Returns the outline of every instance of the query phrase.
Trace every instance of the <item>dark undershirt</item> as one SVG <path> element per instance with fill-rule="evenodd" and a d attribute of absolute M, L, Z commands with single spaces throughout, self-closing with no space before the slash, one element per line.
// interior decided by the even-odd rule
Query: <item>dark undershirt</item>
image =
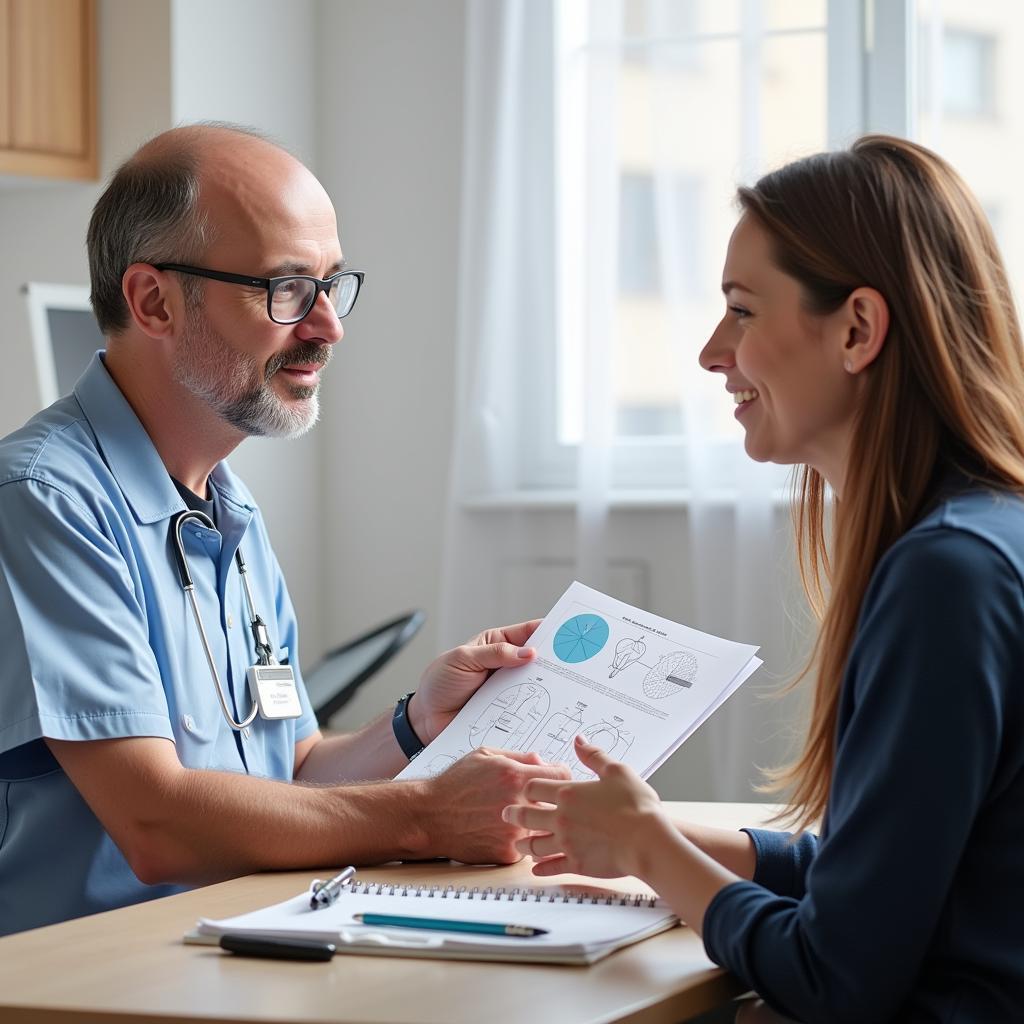
<path fill-rule="evenodd" d="M 202 498 L 175 478 L 171 477 L 173 483 L 182 499 L 190 510 L 202 512 L 209 517 L 212 522 L 216 525 L 215 504 L 213 498 L 207 499 Z"/>

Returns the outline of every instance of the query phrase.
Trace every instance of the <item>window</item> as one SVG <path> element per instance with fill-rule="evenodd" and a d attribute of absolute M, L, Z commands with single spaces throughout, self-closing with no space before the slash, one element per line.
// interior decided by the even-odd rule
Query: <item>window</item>
<path fill-rule="evenodd" d="M 1012 101 L 1014 69 L 1024 65 L 1024 5 L 995 0 L 561 0 L 554 27 L 556 284 L 557 328 L 553 344 L 542 338 L 533 352 L 547 391 L 530 393 L 523 415 L 529 434 L 519 471 L 521 487 L 548 489 L 574 486 L 579 445 L 598 436 L 610 452 L 612 488 L 685 489 L 691 440 L 721 471 L 726 489 L 743 469 L 742 434 L 718 380 L 696 367 L 697 354 L 723 313 L 719 277 L 728 237 L 735 223 L 734 186 L 801 155 L 847 144 L 861 131 L 876 130 L 919 139 L 952 160 L 989 211 L 1014 282 L 1024 282 L 1024 195 L 1015 183 L 1015 153 L 1024 152 L 1024 107 Z M 594 435 L 594 393 L 607 419 Z M 595 364 L 606 378 L 595 387 Z"/>
<path fill-rule="evenodd" d="M 619 288 L 624 293 L 638 295 L 656 293 L 659 289 L 658 243 L 656 225 L 653 177 L 648 173 L 624 173 L 620 179 L 619 234 L 619 252 L 618 256 Z"/>
<path fill-rule="evenodd" d="M 727 241 L 737 216 L 733 201 L 736 182 L 753 180 L 770 167 L 828 146 L 828 2 L 819 0 L 568 0 L 557 5 L 554 57 L 558 112 L 556 123 L 556 214 L 559 224 L 557 352 L 539 353 L 551 369 L 550 409 L 532 405 L 525 417 L 534 434 L 522 467 L 527 487 L 572 486 L 577 446 L 585 435 L 585 394 L 593 394 L 586 352 L 598 349 L 607 366 L 607 429 L 612 451 L 612 485 L 618 487 L 685 487 L 685 438 L 695 410 L 686 403 L 701 403 L 701 434 L 721 446 L 723 465 L 741 454 L 742 434 L 721 382 L 696 366 L 698 352 L 723 314 L 720 275 Z"/>
<path fill-rule="evenodd" d="M 994 37 L 979 32 L 947 27 L 943 31 L 942 76 L 943 112 L 950 117 L 991 117 L 994 113 L 994 64 L 996 45 Z"/>
<path fill-rule="evenodd" d="M 620 180 L 618 270 L 620 291 L 623 296 L 657 296 L 663 292 L 662 267 L 666 261 L 661 252 L 665 242 L 659 227 L 654 176 L 648 171 L 634 172 L 622 170 Z M 677 221 L 670 229 L 676 236 L 688 240 L 680 253 L 683 274 L 678 286 L 695 295 L 699 277 L 698 254 L 706 248 L 701 235 L 701 183 L 697 178 L 682 174 L 668 184 L 674 194 L 669 206 Z"/>
<path fill-rule="evenodd" d="M 912 135 L 944 156 L 960 172 L 980 200 L 994 229 L 1019 299 L 1024 282 L 1024 196 L 1020 192 L 1017 154 L 1024 152 L 1024 108 L 1016 101 L 1014 69 L 1024 66 L 1024 5 L 1000 0 L 919 0 L 916 9 L 916 47 L 919 63 L 918 88 L 913 107 L 916 125 Z"/>

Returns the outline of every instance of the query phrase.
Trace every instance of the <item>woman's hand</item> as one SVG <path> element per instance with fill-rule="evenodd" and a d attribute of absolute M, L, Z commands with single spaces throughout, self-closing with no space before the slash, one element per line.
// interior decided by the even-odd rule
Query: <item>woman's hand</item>
<path fill-rule="evenodd" d="M 410 721 L 416 734 L 425 744 L 431 742 L 449 723 L 472 695 L 495 669 L 527 664 L 536 657 L 535 648 L 523 647 L 540 623 L 540 619 L 509 626 L 484 631 L 462 645 L 443 653 L 426 668 L 415 695 L 408 705 Z"/>
<path fill-rule="evenodd" d="M 574 748 L 581 763 L 597 775 L 596 782 L 568 782 L 539 779 L 528 782 L 524 796 L 535 803 L 509 805 L 503 812 L 504 821 L 534 830 L 536 834 L 517 841 L 518 849 L 536 860 L 532 873 L 541 876 L 570 872 L 605 878 L 644 874 L 646 855 L 656 846 L 658 833 L 678 835 L 664 811 L 657 793 L 630 768 L 609 758 L 602 749 L 586 743 L 577 735 Z"/>

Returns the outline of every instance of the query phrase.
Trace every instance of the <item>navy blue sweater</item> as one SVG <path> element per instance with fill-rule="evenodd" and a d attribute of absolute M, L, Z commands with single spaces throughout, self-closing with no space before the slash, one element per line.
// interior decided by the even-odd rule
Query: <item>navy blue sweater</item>
<path fill-rule="evenodd" d="M 758 854 L 755 879 L 726 886 L 710 903 L 703 922 L 706 949 L 713 960 L 729 969 L 781 1012 L 805 1022 L 1024 1022 L 1024 500 L 976 490 L 944 500 L 887 552 L 872 575 L 842 687 L 834 778 L 820 841 L 805 833 L 790 843 L 782 833 L 750 830 Z"/>

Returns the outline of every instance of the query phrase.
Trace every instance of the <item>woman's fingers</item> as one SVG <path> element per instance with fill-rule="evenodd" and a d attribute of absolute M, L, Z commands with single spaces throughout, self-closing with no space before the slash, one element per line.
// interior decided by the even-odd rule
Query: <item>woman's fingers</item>
<path fill-rule="evenodd" d="M 601 748 L 588 743 L 577 734 L 575 738 L 575 746 L 577 755 L 582 763 L 600 778 L 610 765 L 616 763 Z"/>
<path fill-rule="evenodd" d="M 550 876 L 562 874 L 572 871 L 564 855 L 555 855 L 534 863 L 532 870 L 533 875 L 538 876 Z"/>
<path fill-rule="evenodd" d="M 553 826 L 556 809 L 552 807 L 543 807 L 519 804 L 513 804 L 505 807 L 502 812 L 502 817 L 505 822 L 532 830 L 546 832 L 550 832 Z"/>
<path fill-rule="evenodd" d="M 527 783 L 524 794 L 527 799 L 534 802 L 557 804 L 561 791 L 566 785 L 566 781 L 535 779 Z"/>
<path fill-rule="evenodd" d="M 553 855 L 562 853 L 560 842 L 551 833 L 536 833 L 518 840 L 515 845 L 518 851 L 524 855 L 530 856 L 536 860 L 544 859 Z"/>

